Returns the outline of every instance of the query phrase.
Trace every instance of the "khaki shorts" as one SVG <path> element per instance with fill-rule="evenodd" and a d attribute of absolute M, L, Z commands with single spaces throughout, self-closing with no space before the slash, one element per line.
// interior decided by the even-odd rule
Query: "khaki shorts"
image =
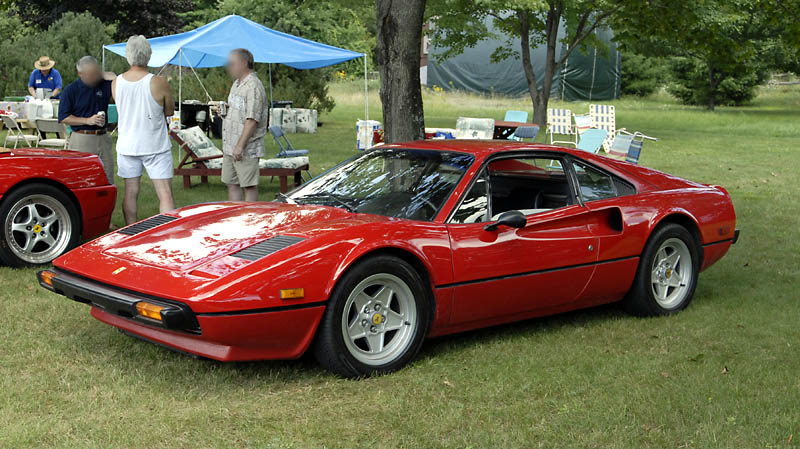
<path fill-rule="evenodd" d="M 259 158 L 251 158 L 245 157 L 240 161 L 234 161 L 232 155 L 223 155 L 222 174 L 221 178 L 223 183 L 231 185 L 238 185 L 243 188 L 248 187 L 257 186 L 259 182 Z"/>

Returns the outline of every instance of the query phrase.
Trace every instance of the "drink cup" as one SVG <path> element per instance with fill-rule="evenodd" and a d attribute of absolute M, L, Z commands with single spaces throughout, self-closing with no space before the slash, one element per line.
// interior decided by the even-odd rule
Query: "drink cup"
<path fill-rule="evenodd" d="M 96 114 L 99 115 L 103 120 L 103 122 L 101 126 L 105 126 L 105 111 L 100 111 Z"/>

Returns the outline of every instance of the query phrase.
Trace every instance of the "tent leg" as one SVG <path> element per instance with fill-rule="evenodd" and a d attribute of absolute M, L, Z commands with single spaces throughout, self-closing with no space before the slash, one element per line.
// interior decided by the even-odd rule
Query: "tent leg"
<path fill-rule="evenodd" d="M 268 64 L 269 70 L 268 68 L 269 74 L 269 100 L 270 102 L 269 107 L 270 111 L 273 107 L 273 95 L 272 82 L 271 63 Z"/>
<path fill-rule="evenodd" d="M 364 77 L 365 99 L 365 120 L 369 120 L 369 109 L 368 100 L 369 102 L 368 93 L 368 81 L 367 77 L 368 75 L 367 60 L 367 56 L 368 55 L 364 54 Z"/>
<path fill-rule="evenodd" d="M 181 111 L 182 107 L 182 49 L 180 49 L 179 52 L 179 104 L 178 109 L 179 115 L 182 119 Z"/>
<path fill-rule="evenodd" d="M 105 47 L 104 45 L 100 48 L 102 48 L 102 67 L 101 67 L 103 72 L 105 72 Z"/>

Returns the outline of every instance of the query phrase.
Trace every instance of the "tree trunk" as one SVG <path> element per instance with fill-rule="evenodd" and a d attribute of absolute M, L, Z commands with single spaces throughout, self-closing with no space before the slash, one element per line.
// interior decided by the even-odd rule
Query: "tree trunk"
<path fill-rule="evenodd" d="M 715 111 L 715 105 L 716 89 L 719 82 L 715 75 L 715 71 L 712 65 L 710 63 L 708 64 L 709 70 L 709 89 L 710 87 L 708 103 L 707 107 L 711 112 Z"/>
<path fill-rule="evenodd" d="M 521 57 L 528 87 L 533 106 L 533 122 L 542 127 L 546 126 L 547 109 L 554 75 L 557 69 L 556 58 L 557 36 L 560 19 L 561 11 L 552 7 L 548 12 L 546 20 L 546 42 L 547 48 L 544 75 L 542 81 L 542 88 L 539 90 L 537 79 L 531 61 L 530 38 L 530 23 L 529 12 L 522 10 L 518 12 L 520 26 L 521 48 Z"/>
<path fill-rule="evenodd" d="M 380 94 L 383 110 L 384 139 L 387 143 L 402 141 L 424 139 L 424 116 L 421 89 L 420 70 L 420 62 L 423 19 L 426 0 L 376 0 L 377 35 L 376 58 L 381 80 Z"/>

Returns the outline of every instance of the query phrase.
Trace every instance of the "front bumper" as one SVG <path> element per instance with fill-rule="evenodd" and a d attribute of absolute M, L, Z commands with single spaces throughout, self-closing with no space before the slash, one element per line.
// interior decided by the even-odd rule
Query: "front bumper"
<path fill-rule="evenodd" d="M 119 316 L 152 326 L 170 330 L 187 332 L 197 334 L 201 333 L 197 319 L 191 309 L 184 304 L 116 289 L 61 271 L 50 271 L 56 275 L 50 278 L 50 283 L 45 282 L 43 275 L 47 269 L 36 274 L 41 286 L 77 302 L 89 304 L 110 314 Z M 140 315 L 136 306 L 139 302 L 144 302 L 164 308 L 160 311 L 161 320 L 152 319 Z"/>
<path fill-rule="evenodd" d="M 45 288 L 75 301 L 91 305 L 91 315 L 100 321 L 115 327 L 127 333 L 166 347 L 194 355 L 221 361 L 246 361 L 276 359 L 293 359 L 301 356 L 310 345 L 325 309 L 325 303 L 321 302 L 243 311 L 196 313 L 186 304 L 120 289 L 56 269 L 38 272 L 39 283 Z M 166 306 L 162 311 L 162 322 L 139 316 L 136 307 L 138 301 Z M 49 273 L 49 284 L 44 280 L 43 273 Z"/>

